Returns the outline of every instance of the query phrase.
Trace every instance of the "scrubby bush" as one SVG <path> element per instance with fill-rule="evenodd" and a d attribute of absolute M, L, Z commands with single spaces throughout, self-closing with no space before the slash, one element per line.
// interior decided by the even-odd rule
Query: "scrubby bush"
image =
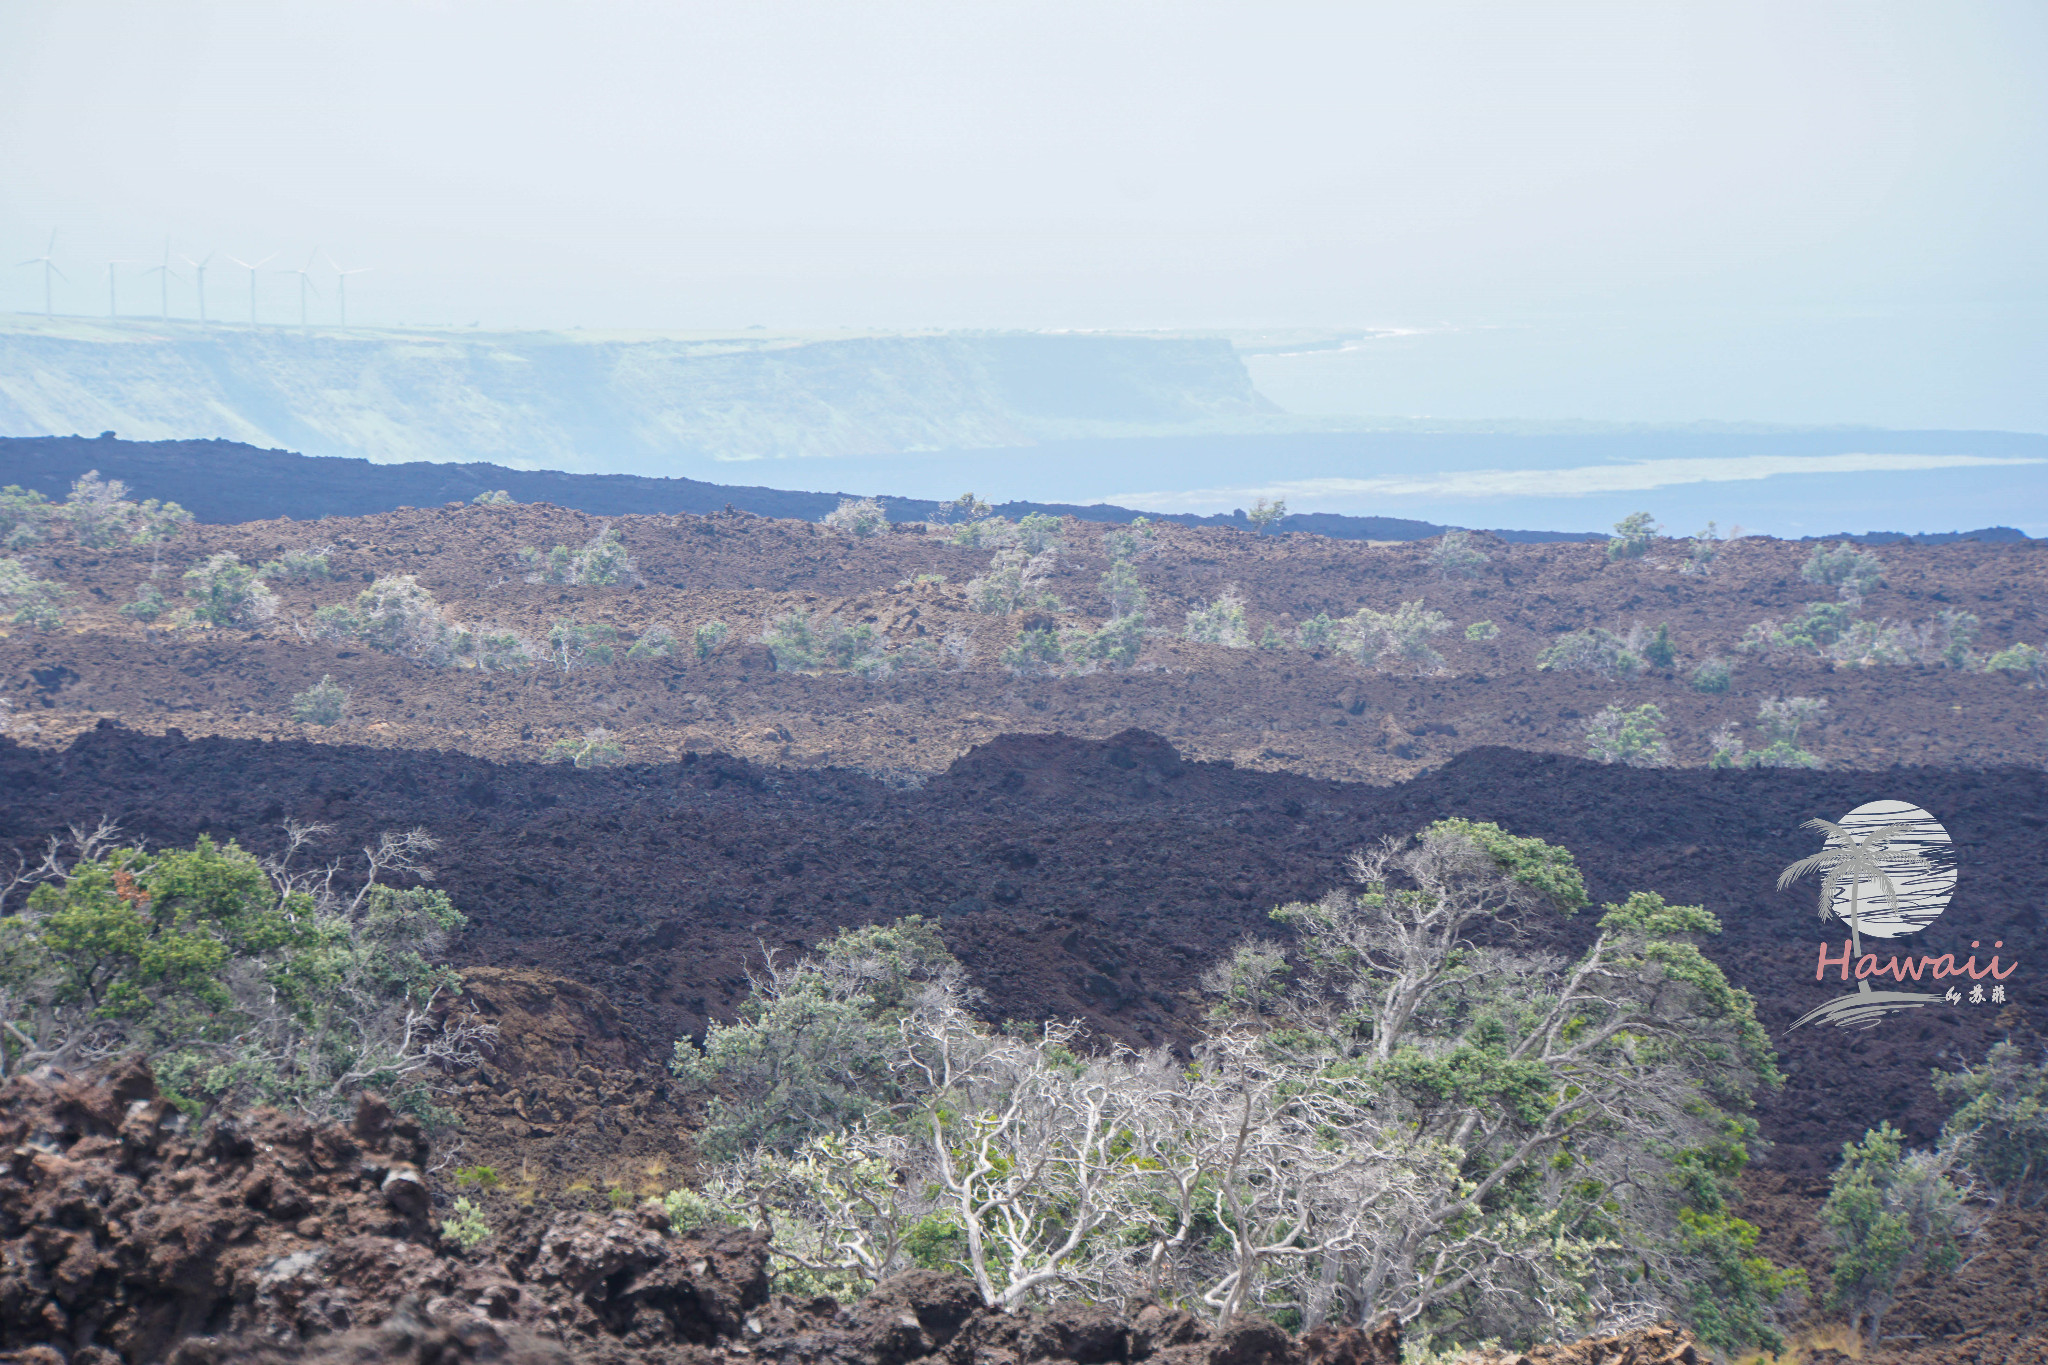
<path fill-rule="evenodd" d="M 465 635 L 461 642 L 464 654 L 478 668 L 485 671 L 518 671 L 533 666 L 536 661 L 532 647 L 514 632 L 485 630 L 473 636 Z"/>
<path fill-rule="evenodd" d="M 1186 1304 L 1227 1323 L 1245 1313 L 1285 1314 L 1302 1328 L 1395 1315 L 1414 1332 L 1463 1341 L 1558 1336 L 1622 1313 L 1676 1311 L 1725 1351 L 1780 1344 L 1772 1316 L 1798 1277 L 1755 1255 L 1755 1231 L 1727 1207 L 1754 1124 L 1746 1115 L 1751 1088 L 1779 1080 L 1753 1005 L 1695 945 L 1720 928 L 1713 915 L 1641 892 L 1607 907 L 1578 960 L 1470 945 L 1526 918 L 1574 913 L 1588 898 L 1569 852 L 1488 825 L 1449 820 L 1353 858 L 1356 886 L 1276 911 L 1294 944 L 1249 943 L 1203 981 L 1225 997 L 1190 1056 L 1092 1054 L 1069 1026 L 990 1028 L 935 934 L 919 921 L 844 934 L 817 960 L 758 977 L 737 1022 L 677 1048 L 677 1073 L 714 1097 L 707 1143 L 722 1160 L 683 1211 L 704 1223 L 769 1220 L 782 1273 L 806 1272 L 805 1289 L 846 1295 L 918 1263 L 960 1264 L 992 1307 L 1052 1299 Z M 910 945 L 859 941 L 916 930 Z"/>
<path fill-rule="evenodd" d="M 1883 581 L 1883 561 L 1878 555 L 1844 540 L 1830 549 L 1824 542 L 1816 546 L 1801 568 L 1801 576 L 1809 582 L 1836 588 L 1844 601 L 1854 604 Z"/>
<path fill-rule="evenodd" d="M 508 490 L 489 490 L 479 493 L 471 500 L 474 505 L 494 506 L 513 505 L 515 501 L 509 494 Z"/>
<path fill-rule="evenodd" d="M 626 653 L 627 660 L 638 662 L 673 657 L 677 644 L 674 634 L 665 627 L 657 625 L 649 628 L 640 635 Z"/>
<path fill-rule="evenodd" d="M 59 527 L 68 527 L 77 543 L 87 548 L 106 549 L 124 543 L 155 548 L 180 535 L 194 518 L 176 503 L 151 499 L 138 503 L 127 499 L 128 488 L 121 481 L 102 480 L 96 470 L 75 481 L 66 501 L 54 505 L 42 494 L 13 485 L 0 490 L 0 549 L 19 549 L 44 540 Z"/>
<path fill-rule="evenodd" d="M 1066 661 L 1066 651 L 1059 632 L 1051 627 L 1021 629 L 1015 642 L 1002 651 L 999 662 L 1017 674 L 1032 675 L 1055 671 Z"/>
<path fill-rule="evenodd" d="M 1640 767 L 1664 767 L 1670 763 L 1670 750 L 1662 729 L 1665 717 L 1658 706 L 1646 703 L 1630 709 L 1609 705 L 1596 714 L 1587 726 L 1588 755 L 1603 763 Z"/>
<path fill-rule="evenodd" d="M 383 876 L 430 877 L 420 859 L 435 846 L 422 832 L 383 835 L 364 854 L 364 875 L 351 896 L 335 863 L 300 869 L 295 861 L 326 829 L 288 824 L 286 852 L 268 861 L 202 836 L 190 850 L 121 846 L 117 830 L 106 824 L 51 843 L 42 860 L 5 890 L 28 895 L 0 919 L 0 1058 L 9 1074 L 134 1052 L 148 1059 L 169 1096 L 192 1111 L 217 1103 L 282 1105 L 330 1119 L 346 1113 L 358 1091 L 371 1086 L 430 1123 L 451 1121 L 432 1101 L 455 1069 L 479 1062 L 478 1046 L 495 1032 L 471 1011 L 447 1007 L 460 992 L 460 976 L 438 960 L 465 919 L 439 890 L 384 885 Z"/>
<path fill-rule="evenodd" d="M 292 718 L 299 723 L 330 727 L 340 722 L 344 717 L 348 695 L 346 689 L 335 683 L 330 675 L 323 675 L 321 681 L 310 688 L 293 695 L 291 711 Z"/>
<path fill-rule="evenodd" d="M 65 604 L 71 592 L 60 581 L 35 578 L 19 558 L 0 559 L 0 610 L 10 611 L 13 624 L 40 631 L 56 630 L 70 610 Z"/>
<path fill-rule="evenodd" d="M 358 594 L 353 606 L 336 603 L 319 609 L 314 616 L 314 633 L 326 639 L 359 641 L 368 647 L 438 667 L 451 666 L 473 649 L 472 637 L 449 621 L 437 600 L 411 575 L 380 577 Z"/>
<path fill-rule="evenodd" d="M 1219 645 L 1231 649 L 1249 648 L 1251 643 L 1244 618 L 1245 602 L 1233 585 L 1209 603 L 1198 602 L 1186 611 L 1183 638 L 1194 642 Z"/>
<path fill-rule="evenodd" d="M 564 618 L 551 626 L 547 640 L 549 662 L 566 673 L 578 668 L 615 663 L 618 632 L 616 628 L 606 623 L 586 623 Z"/>
<path fill-rule="evenodd" d="M 1750 751 L 1736 735 L 1737 726 L 1731 721 L 1718 728 L 1710 738 L 1710 766 L 1815 768 L 1821 766 L 1820 758 L 1799 745 L 1800 729 L 1819 720 L 1829 705 L 1824 699 L 1797 696 L 1760 702 L 1756 724 L 1767 742 L 1765 749 Z"/>
<path fill-rule="evenodd" d="M 828 529 L 849 534 L 857 538 L 865 538 L 888 529 L 889 523 L 885 512 L 879 502 L 872 498 L 843 499 L 836 508 L 821 520 Z"/>
<path fill-rule="evenodd" d="M 1500 632 L 1498 626 L 1490 620 L 1483 620 L 1468 624 L 1464 632 L 1466 640 L 1472 642 L 1487 642 L 1497 638 Z"/>
<path fill-rule="evenodd" d="M 202 564 L 186 571 L 182 578 L 188 585 L 185 596 L 193 601 L 189 611 L 194 620 L 217 627 L 252 626 L 275 615 L 277 600 L 258 576 L 256 569 L 243 565 L 236 554 L 228 552 L 212 555 Z"/>
<path fill-rule="evenodd" d="M 1256 646 L 1260 651 L 1273 652 L 1282 651 L 1290 648 L 1289 641 L 1272 622 L 1268 622 L 1263 627 Z"/>
<path fill-rule="evenodd" d="M 1449 579 L 1467 579 L 1476 577 L 1490 560 L 1489 556 L 1472 544 L 1470 534 L 1462 530 L 1451 530 L 1443 533 L 1428 559 L 1439 576 Z"/>
<path fill-rule="evenodd" d="M 1288 511 L 1285 499 L 1276 499 L 1269 503 L 1264 496 L 1257 498 L 1252 509 L 1245 515 L 1257 534 L 1263 535 L 1287 516 Z"/>
<path fill-rule="evenodd" d="M 1537 665 L 1540 671 L 1586 671 L 1610 678 L 1625 678 L 1641 670 L 1645 663 L 1626 638 L 1604 628 L 1588 627 L 1561 636 L 1538 654 Z"/>
<path fill-rule="evenodd" d="M 1660 623 L 1654 636 L 1641 645 L 1641 656 L 1649 666 L 1668 671 L 1675 666 L 1677 656 L 1675 646 L 1671 638 L 1668 624 Z"/>
<path fill-rule="evenodd" d="M 1705 693 L 1720 693 L 1729 691 L 1732 683 L 1732 669 L 1726 660 L 1717 655 L 1702 661 L 1693 671 L 1690 679 L 1693 689 Z"/>
<path fill-rule="evenodd" d="M 1092 632 L 1081 633 L 1068 639 L 1069 656 L 1079 660 L 1102 663 L 1112 668 L 1129 668 L 1138 662 L 1146 633 L 1145 618 L 1141 612 L 1112 618 Z"/>
<path fill-rule="evenodd" d="M 1299 623 L 1295 633 L 1295 642 L 1300 649 L 1313 653 L 1322 653 L 1332 648 L 1335 642 L 1338 626 L 1325 612 L 1320 613 Z"/>
<path fill-rule="evenodd" d="M 1964 1192 L 1951 1180 L 1952 1154 L 1947 1151 L 1908 1151 L 1903 1136 L 1887 1122 L 1844 1148 L 1842 1162 L 1831 1178 L 1831 1192 L 1819 1213 L 1834 1246 L 1829 1306 L 1848 1311 L 1852 1333 L 1867 1323 L 1867 1349 L 1877 1350 L 1884 1317 L 1904 1276 L 1923 1266 L 1938 1271 L 1952 1270 L 1961 1260 L 1956 1234 L 1969 1225 Z"/>
<path fill-rule="evenodd" d="M 44 539 L 54 514 L 53 507 L 43 494 L 13 484 L 0 489 L 0 549 L 17 550 L 34 544 Z"/>
<path fill-rule="evenodd" d="M 832 615 L 816 621 L 793 609 L 774 620 L 761 637 L 774 655 L 777 670 L 792 671 L 838 670 L 855 672 L 870 677 L 886 676 L 891 667 L 871 624 L 849 624 Z"/>
<path fill-rule="evenodd" d="M 1819 657 L 1840 640 L 1852 621 L 1849 607 L 1837 603 L 1815 602 L 1807 604 L 1799 616 L 1784 622 L 1770 619 L 1750 625 L 1737 646 L 1738 650 L 1770 657 L 1802 654 Z"/>
<path fill-rule="evenodd" d="M 939 503 L 929 519 L 935 523 L 971 523 L 988 518 L 992 510 L 989 504 L 969 492 L 952 501 Z"/>
<path fill-rule="evenodd" d="M 1058 550 L 1052 548 L 1030 556 L 1021 548 L 999 550 L 992 559 L 988 571 L 965 584 L 971 608 L 978 613 L 1004 615 L 1027 610 L 1059 611 L 1061 601 L 1044 586 L 1057 565 Z"/>
<path fill-rule="evenodd" d="M 713 620 L 698 625 L 693 631 L 692 640 L 694 653 L 699 660 L 707 660 L 719 649 L 729 634 L 729 626 L 721 620 Z"/>
<path fill-rule="evenodd" d="M 1135 560 L 1158 549 L 1157 528 L 1149 519 L 1141 516 L 1134 519 L 1127 527 L 1110 530 L 1102 536 L 1102 548 L 1113 562 Z"/>
<path fill-rule="evenodd" d="M 602 726 L 587 728 L 581 736 L 556 740 L 547 750 L 546 761 L 569 763 L 580 769 L 604 768 L 622 764 L 627 760 L 624 751 L 610 732 Z"/>
<path fill-rule="evenodd" d="M 1955 1152 L 1991 1198 L 2036 1206 L 2048 1197 L 2048 1067 L 2040 1056 L 2029 1062 L 2019 1047 L 2008 1038 L 1993 1045 L 1983 1065 L 1954 1072 L 1934 1071 L 1933 1082 L 1937 1093 L 1950 1103 L 1960 1103 L 1943 1128 L 1942 1147 Z"/>
<path fill-rule="evenodd" d="M 1018 543 L 1026 554 L 1035 556 L 1050 550 L 1058 550 L 1064 547 L 1060 517 L 1042 513 L 1030 513 L 1019 519 L 1016 525 Z"/>
<path fill-rule="evenodd" d="M 1610 561 L 1640 557 L 1652 547 L 1662 528 L 1649 512 L 1636 512 L 1625 517 L 1614 525 L 1615 535 L 1607 542 L 1606 553 Z"/>
<path fill-rule="evenodd" d="M 130 619 L 150 623 L 155 622 L 171 610 L 171 603 L 153 583 L 144 583 L 138 587 L 133 600 L 119 608 L 119 614 Z"/>
<path fill-rule="evenodd" d="M 1712 768 L 1730 768 L 1747 766 L 1747 746 L 1740 736 L 1740 723 L 1732 720 L 1724 722 L 1711 731 L 1708 738 L 1708 765 Z"/>
<path fill-rule="evenodd" d="M 441 1221 L 440 1236 L 466 1253 L 474 1250 L 494 1234 L 480 1206 L 468 1196 L 458 1196 L 452 1201 L 451 1210 Z"/>
<path fill-rule="evenodd" d="M 333 576 L 331 561 L 332 546 L 290 550 L 279 558 L 264 562 L 256 572 L 261 578 L 296 583 L 324 582 Z"/>
<path fill-rule="evenodd" d="M 1404 664 L 1429 672 L 1444 672 L 1444 660 L 1430 641 L 1450 628 L 1450 620 L 1442 613 L 1426 609 L 1423 599 L 1402 603 L 1391 613 L 1363 607 L 1340 624 L 1336 633 L 1338 645 L 1364 665 L 1384 669 Z"/>
<path fill-rule="evenodd" d="M 1142 615 L 1147 607 L 1148 595 L 1133 565 L 1124 557 L 1113 561 L 1109 569 L 1101 576 L 1100 586 L 1113 616 Z"/>
<path fill-rule="evenodd" d="M 1682 574 L 1701 576 L 1709 575 L 1721 551 L 1722 537 L 1715 522 L 1710 520 L 1704 529 L 1691 538 L 1688 559 L 1679 569 Z"/>
<path fill-rule="evenodd" d="M 1005 517 L 989 516 L 977 519 L 964 521 L 954 526 L 948 537 L 948 543 L 956 548 L 977 549 L 998 549 L 1014 545 L 1018 538 L 1016 527 Z"/>
<path fill-rule="evenodd" d="M 536 548 L 526 547 L 520 551 L 520 559 L 534 571 L 527 575 L 528 582 L 588 586 L 612 586 L 636 576 L 633 564 L 622 541 L 609 525 L 604 525 L 598 534 L 577 550 L 558 544 L 544 555 Z"/>
<path fill-rule="evenodd" d="M 2010 673 L 2024 680 L 2029 687 L 2038 688 L 2048 684 L 2048 654 L 2037 647 L 2023 642 L 2018 642 L 2007 648 L 1993 653 L 1985 662 L 1985 670 Z"/>

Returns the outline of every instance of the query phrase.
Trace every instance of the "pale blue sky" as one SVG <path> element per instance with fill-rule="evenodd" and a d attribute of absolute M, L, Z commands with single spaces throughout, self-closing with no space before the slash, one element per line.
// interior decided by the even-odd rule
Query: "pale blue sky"
<path fill-rule="evenodd" d="M 59 310 L 103 313 L 105 261 L 124 257 L 123 311 L 155 312 L 157 287 L 134 273 L 163 254 L 280 254 L 272 264 L 298 266 L 318 248 L 349 267 L 352 322 L 661 328 L 1385 328 L 1399 335 L 1347 351 L 1255 364 L 1263 388 L 1295 411 L 1666 421 L 1709 419 L 2048 430 L 2048 342 L 2044 342 L 2043 187 L 2048 186 L 2048 9 L 2038 3 L 10 3 L 0 7 L 0 309 L 40 309 L 40 274 L 12 262 L 41 252 L 53 227 L 61 265 Z M 214 315 L 244 316 L 248 282 L 219 260 L 208 281 Z M 287 276 L 262 278 L 263 307 L 296 317 L 297 287 Z M 314 302 L 331 319 L 333 280 L 316 257 Z M 190 315 L 190 288 L 173 284 L 172 310 Z"/>

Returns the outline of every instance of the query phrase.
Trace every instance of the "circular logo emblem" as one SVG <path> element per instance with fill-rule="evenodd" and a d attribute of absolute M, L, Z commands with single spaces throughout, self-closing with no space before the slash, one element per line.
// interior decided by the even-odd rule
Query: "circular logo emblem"
<path fill-rule="evenodd" d="M 1845 815 L 1827 841 L 1828 849 L 1839 849 L 1854 841 L 1863 855 L 1844 867 L 1845 875 L 1837 882 L 1830 908 L 1839 921 L 1846 925 L 1854 914 L 1864 937 L 1895 938 L 1918 932 L 1940 916 L 1952 895 L 1957 875 L 1955 851 L 1946 829 L 1925 810 L 1904 801 L 1884 800 L 1863 804 Z"/>

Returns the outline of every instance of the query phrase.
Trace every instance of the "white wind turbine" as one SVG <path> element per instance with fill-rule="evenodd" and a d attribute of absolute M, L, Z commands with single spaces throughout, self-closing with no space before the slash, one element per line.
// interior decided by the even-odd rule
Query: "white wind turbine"
<path fill-rule="evenodd" d="M 170 243 L 167 237 L 162 263 L 143 272 L 144 276 L 151 273 L 159 274 L 161 290 L 160 305 L 160 318 L 168 320 L 168 280 L 174 277 L 180 278 L 169 268 Z"/>
<path fill-rule="evenodd" d="M 285 270 L 277 273 L 296 275 L 299 279 L 301 310 L 301 325 L 304 329 L 309 325 L 308 292 L 318 293 L 318 289 L 310 284 L 310 267 L 318 253 L 317 247 L 309 256 L 305 266 L 292 270 Z"/>
<path fill-rule="evenodd" d="M 203 323 L 207 322 L 205 287 L 205 275 L 207 267 L 215 253 L 210 252 L 206 258 L 195 260 L 188 255 L 183 257 L 195 272 L 195 284 L 198 306 L 199 320 Z"/>
<path fill-rule="evenodd" d="M 350 275 L 367 272 L 374 267 L 361 267 L 348 270 L 342 269 L 329 254 L 326 258 L 337 275 L 337 291 L 340 325 L 346 327 L 346 278 Z"/>
<path fill-rule="evenodd" d="M 274 252 L 253 264 L 231 256 L 227 258 L 236 265 L 249 271 L 250 311 L 250 324 L 254 327 L 257 323 L 257 271 L 278 253 Z"/>
<path fill-rule="evenodd" d="M 45 310 L 46 318 L 53 316 L 51 280 L 52 275 L 69 280 L 55 265 L 53 257 L 56 230 L 52 229 L 46 251 L 43 255 L 19 262 L 19 267 L 40 264 L 44 267 L 45 297 Z"/>
<path fill-rule="evenodd" d="M 126 259 L 109 260 L 106 265 L 106 275 L 109 293 L 109 318 L 118 317 L 116 293 L 117 267 L 122 264 L 137 263 Z"/>

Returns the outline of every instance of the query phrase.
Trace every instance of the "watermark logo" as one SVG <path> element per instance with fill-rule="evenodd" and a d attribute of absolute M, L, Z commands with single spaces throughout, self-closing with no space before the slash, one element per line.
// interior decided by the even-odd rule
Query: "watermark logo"
<path fill-rule="evenodd" d="M 1840 983 L 1854 982 L 1854 989 L 1806 1013 L 1792 1027 L 1825 1021 L 1841 1027 L 1871 1028 L 1892 1014 L 1966 999 L 1959 984 L 1933 992 L 1889 988 L 1967 976 L 1970 1003 L 2005 1003 L 2004 980 L 2018 964 L 2003 966 L 1994 951 L 1989 966 L 1980 969 L 1975 955 L 1959 966 L 1952 955 L 1899 954 L 1897 942 L 1934 924 L 1947 907 L 1957 881 L 1956 852 L 1945 828 L 1925 810 L 1904 801 L 1886 800 L 1863 804 L 1837 821 L 1810 819 L 1804 825 L 1825 835 L 1822 850 L 1785 867 L 1777 882 L 1781 889 L 1810 878 L 1818 881 L 1820 919 L 1840 922 L 1849 932 L 1837 957 L 1821 942 L 1815 980 L 1827 980 L 1830 969 L 1838 969 Z M 1885 952 L 1866 951 L 1866 939 Z"/>

